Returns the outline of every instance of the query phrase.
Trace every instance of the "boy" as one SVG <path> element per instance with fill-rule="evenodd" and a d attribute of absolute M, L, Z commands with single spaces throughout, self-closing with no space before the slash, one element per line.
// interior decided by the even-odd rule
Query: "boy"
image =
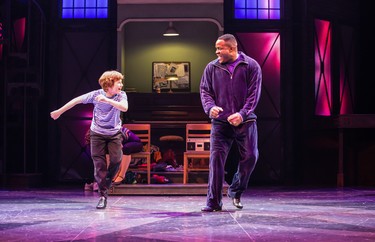
<path fill-rule="evenodd" d="M 78 104 L 84 104 L 91 103 L 94 105 L 92 122 L 90 128 L 90 143 L 91 155 L 94 165 L 94 176 L 99 188 L 100 199 L 96 207 L 98 209 L 105 209 L 107 204 L 108 190 L 111 186 L 112 180 L 117 173 L 122 159 L 122 134 L 121 130 L 122 124 L 120 113 L 128 110 L 127 94 L 123 90 L 122 92 L 124 75 L 116 71 L 112 70 L 104 72 L 99 79 L 99 83 L 102 89 L 95 90 L 74 98 L 70 101 L 60 108 L 50 113 L 51 117 L 55 120 L 59 118 L 62 114 L 73 107 Z M 107 168 L 106 155 L 107 151 L 110 157 L 110 162 Z"/>

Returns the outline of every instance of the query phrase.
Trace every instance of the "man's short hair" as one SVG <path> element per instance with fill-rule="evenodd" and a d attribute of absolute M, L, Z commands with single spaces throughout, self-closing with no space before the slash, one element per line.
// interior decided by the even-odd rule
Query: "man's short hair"
<path fill-rule="evenodd" d="M 233 47 L 237 47 L 237 41 L 234 35 L 230 34 L 223 34 L 225 35 L 221 35 L 218 39 L 218 40 L 222 40 L 226 42 L 226 44 L 227 42 L 229 46 Z"/>

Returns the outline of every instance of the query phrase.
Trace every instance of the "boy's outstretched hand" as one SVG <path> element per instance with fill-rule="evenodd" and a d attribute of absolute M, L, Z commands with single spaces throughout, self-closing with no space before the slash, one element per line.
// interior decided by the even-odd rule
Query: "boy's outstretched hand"
<path fill-rule="evenodd" d="M 61 114 L 56 110 L 54 112 L 53 110 L 50 114 L 51 118 L 55 120 L 59 118 Z"/>

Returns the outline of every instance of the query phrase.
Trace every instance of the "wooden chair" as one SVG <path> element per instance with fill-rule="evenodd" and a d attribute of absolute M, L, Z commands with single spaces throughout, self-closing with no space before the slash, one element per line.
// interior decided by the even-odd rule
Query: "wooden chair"
<path fill-rule="evenodd" d="M 211 125 L 210 123 L 205 123 L 199 124 L 196 123 L 192 124 L 186 124 L 186 150 L 184 153 L 184 161 L 183 184 L 188 184 L 188 173 L 191 171 L 208 171 L 208 166 L 203 167 L 201 166 L 194 167 L 193 159 L 199 159 L 202 161 L 206 160 L 210 157 L 209 144 Z M 191 159 L 191 165 L 189 168 L 189 161 Z"/>
<path fill-rule="evenodd" d="M 144 148 L 142 152 L 135 153 L 131 154 L 132 159 L 133 158 L 137 158 L 144 159 L 146 160 L 147 168 L 147 183 L 150 184 L 151 162 L 151 125 L 149 124 L 133 124 L 127 123 L 122 125 L 130 130 L 139 137 L 144 145 Z"/>

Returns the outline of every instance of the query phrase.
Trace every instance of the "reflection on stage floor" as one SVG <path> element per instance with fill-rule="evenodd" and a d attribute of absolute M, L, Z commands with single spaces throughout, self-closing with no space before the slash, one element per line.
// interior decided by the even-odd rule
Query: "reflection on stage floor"
<path fill-rule="evenodd" d="M 314 189 L 275 187 L 249 187 L 241 199 L 244 206 L 242 210 L 236 209 L 227 196 L 223 197 L 223 212 L 204 213 L 199 210 L 205 203 L 205 195 L 109 195 L 107 208 L 103 210 L 95 209 L 99 195 L 95 192 L 84 192 L 83 188 L 71 187 L 66 188 L 21 190 L 0 190 L 0 235 L 1 241 L 188 241 L 329 241 L 375 241 L 375 189 L 346 188 Z"/>

